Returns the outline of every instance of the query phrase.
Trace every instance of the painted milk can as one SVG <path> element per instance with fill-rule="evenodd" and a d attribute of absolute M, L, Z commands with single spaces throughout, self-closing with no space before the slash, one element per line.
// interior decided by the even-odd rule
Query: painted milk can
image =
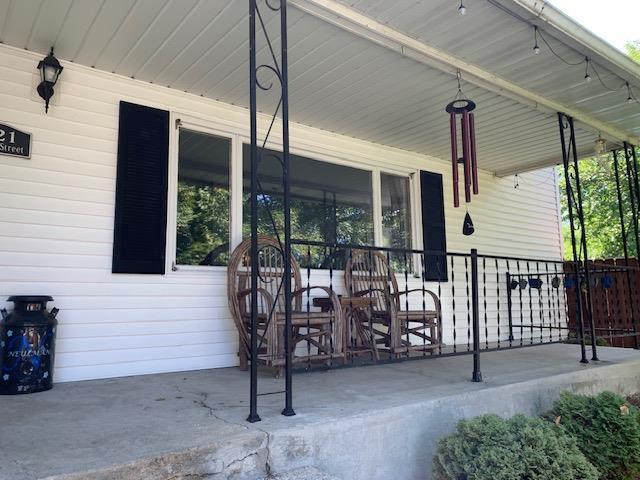
<path fill-rule="evenodd" d="M 2 316 L 0 323 L 0 394 L 8 395 L 38 392 L 51 389 L 54 359 L 57 308 L 47 311 L 47 302 L 54 300 L 49 296 L 12 296 L 7 300 L 15 304 L 14 310 L 10 313 L 3 309 L 0 312 Z"/>

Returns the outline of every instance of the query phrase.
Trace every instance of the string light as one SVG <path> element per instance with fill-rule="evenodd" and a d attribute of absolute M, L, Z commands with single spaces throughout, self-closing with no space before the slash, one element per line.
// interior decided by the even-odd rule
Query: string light
<path fill-rule="evenodd" d="M 546 46 L 552 54 L 568 66 L 577 66 L 583 63 L 585 64 L 585 70 L 584 81 L 589 84 L 593 79 L 591 72 L 593 72 L 599 82 L 607 91 L 614 92 L 618 92 L 626 86 L 627 92 L 627 96 L 626 103 L 631 104 L 636 103 L 640 104 L 640 101 L 634 95 L 631 86 L 628 81 L 623 80 L 623 82 L 618 88 L 612 88 L 604 82 L 596 68 L 596 64 L 593 63 L 590 58 L 585 56 L 582 61 L 571 61 L 566 59 L 555 51 L 551 44 L 547 40 L 541 31 L 534 24 L 534 44 L 533 51 L 536 55 L 540 54 L 541 50 L 538 43 L 539 38 Z"/>
<path fill-rule="evenodd" d="M 585 70 L 585 74 L 584 78 L 587 83 L 591 82 L 592 78 L 590 74 L 589 73 L 589 69 L 590 61 L 588 57 L 585 57 L 585 66 L 586 64 Z"/>
<path fill-rule="evenodd" d="M 600 158 L 606 155 L 607 155 L 607 144 L 605 139 L 601 137 L 599 133 L 597 140 L 596 138 L 594 149 L 594 153 L 596 157 Z"/>
<path fill-rule="evenodd" d="M 534 44 L 533 51 L 535 55 L 539 55 L 541 50 L 538 44 L 538 27 L 536 26 L 534 26 Z"/>
<path fill-rule="evenodd" d="M 466 8 L 463 4 L 462 0 L 461 0 L 459 5 L 458 10 L 459 15 L 463 16 L 466 15 Z"/>

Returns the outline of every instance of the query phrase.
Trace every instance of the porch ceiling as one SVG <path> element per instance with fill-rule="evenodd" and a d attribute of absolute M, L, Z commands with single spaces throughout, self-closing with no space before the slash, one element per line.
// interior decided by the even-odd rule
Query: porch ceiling
<path fill-rule="evenodd" d="M 532 55 L 532 27 L 513 15 L 529 20 L 535 16 L 524 7 L 525 0 L 470 0 L 466 17 L 458 16 L 451 0 L 346 1 L 292 0 L 289 12 L 290 104 L 292 121 L 379 143 L 442 158 L 449 158 L 448 120 L 443 108 L 456 93 L 455 66 L 435 63 L 371 38 L 331 10 L 337 5 L 387 26 L 403 35 L 488 73 L 494 77 L 482 79 L 463 73 L 465 94 L 477 102 L 478 156 L 482 168 L 502 175 L 555 164 L 560 160 L 557 122 L 552 109 L 531 99 L 537 95 L 583 114 L 594 122 L 578 122 L 577 139 L 581 154 L 592 153 L 599 124 L 612 140 L 633 139 L 640 135 L 640 104 L 626 105 L 626 91 L 607 92 L 597 80 L 584 83 L 584 64 L 570 67 L 551 54 L 543 43 L 541 55 Z M 165 0 L 50 0 L 34 1 L 0 0 L 0 42 L 45 54 L 53 44 L 58 58 L 246 107 L 248 103 L 248 25 L 246 1 Z M 640 93 L 640 67 L 626 64 L 578 41 L 539 18 L 531 21 L 539 25 L 557 53 L 574 63 L 587 56 L 594 59 L 603 82 L 616 87 L 622 81 L 611 72 L 624 76 Z M 497 77 L 533 94 L 528 100 L 502 87 Z M 271 20 L 266 26 L 277 39 L 279 24 Z M 276 100 L 267 98 L 261 109 L 268 113 Z M 263 47 L 258 54 L 266 58 L 267 50 Z"/>

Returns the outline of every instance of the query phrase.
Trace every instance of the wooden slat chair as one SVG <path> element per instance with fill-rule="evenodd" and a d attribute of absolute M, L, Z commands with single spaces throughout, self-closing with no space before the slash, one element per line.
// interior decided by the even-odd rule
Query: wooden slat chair
<path fill-rule="evenodd" d="M 377 345 L 385 346 L 393 357 L 417 350 L 423 351 L 436 349 L 441 342 L 442 323 L 441 304 L 437 295 L 431 291 L 423 288 L 413 289 L 399 289 L 396 277 L 385 255 L 378 251 L 364 250 L 353 250 L 348 256 L 345 268 L 345 278 L 346 290 L 350 296 L 363 296 L 369 298 L 368 318 Z M 404 309 L 406 297 L 410 292 L 420 297 L 430 298 L 433 305 L 433 309 Z"/>
<path fill-rule="evenodd" d="M 293 361 L 297 363 L 322 361 L 328 363 L 334 359 L 346 360 L 344 341 L 344 326 L 341 307 L 337 296 L 330 288 L 318 286 L 303 287 L 297 262 L 293 256 L 290 258 L 292 277 L 292 339 Z M 258 360 L 260 364 L 276 367 L 280 374 L 285 362 L 284 338 L 285 324 L 284 265 L 283 255 L 278 241 L 271 237 L 261 235 L 258 239 L 259 261 L 258 284 Z M 250 358 L 250 343 L 251 312 L 250 305 L 251 281 L 251 238 L 246 238 L 232 253 L 228 268 L 228 294 L 229 306 L 240 337 L 239 354 L 241 368 L 246 369 Z M 312 307 L 307 308 L 306 295 L 312 290 L 321 290 L 324 296 L 328 296 L 333 307 L 327 312 L 313 311 Z"/>

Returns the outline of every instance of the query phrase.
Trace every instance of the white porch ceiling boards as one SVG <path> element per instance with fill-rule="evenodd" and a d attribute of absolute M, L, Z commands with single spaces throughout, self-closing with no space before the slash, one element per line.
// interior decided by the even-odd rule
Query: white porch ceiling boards
<path fill-rule="evenodd" d="M 53 44 L 58 58 L 151 82 L 244 107 L 248 106 L 248 6 L 245 0 L 0 0 L 0 42 L 45 54 Z M 449 155 L 448 118 L 443 109 L 456 92 L 455 77 L 295 8 L 289 8 L 290 106 L 292 121 L 383 144 L 447 159 Z M 460 17 L 452 0 L 372 0 L 342 1 L 342 4 L 430 45 L 538 94 L 581 111 L 631 135 L 640 135 L 640 105 L 625 105 L 625 92 L 606 93 L 595 78 L 590 84 L 583 84 L 584 66 L 569 67 L 549 53 L 532 56 L 532 29 L 485 0 L 469 0 L 468 16 Z M 532 102 L 520 102 L 485 87 L 464 83 L 465 93 L 478 102 L 477 119 L 478 154 L 481 168 L 503 174 L 554 164 L 561 159 L 556 117 L 549 111 L 538 111 Z M 596 133 L 578 129 L 578 145 L 583 154 L 592 152 Z M 590 52 L 578 52 L 552 38 L 554 49 L 569 59 L 578 60 Z M 278 37 L 279 25 L 275 21 L 267 24 L 275 41 Z M 261 95 L 263 111 L 268 112 L 275 102 Z M 620 82 L 600 67 L 604 82 Z M 640 93 L 640 75 L 632 81 Z"/>

